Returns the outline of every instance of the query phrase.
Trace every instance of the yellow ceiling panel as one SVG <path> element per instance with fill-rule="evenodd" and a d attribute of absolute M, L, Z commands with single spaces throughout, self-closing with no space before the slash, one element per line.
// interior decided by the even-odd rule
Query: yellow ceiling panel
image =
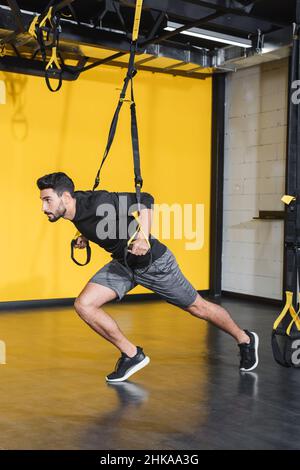
<path fill-rule="evenodd" d="M 85 56 L 97 59 L 104 59 L 109 56 L 117 53 L 117 51 L 115 51 L 107 49 L 103 49 L 90 46 L 82 45 L 81 44 L 80 49 Z"/>

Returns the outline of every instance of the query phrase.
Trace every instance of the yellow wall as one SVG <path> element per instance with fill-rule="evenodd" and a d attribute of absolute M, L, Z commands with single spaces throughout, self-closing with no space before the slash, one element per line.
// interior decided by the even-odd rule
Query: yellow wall
<path fill-rule="evenodd" d="M 105 67 L 85 73 L 77 82 L 64 82 L 61 91 L 55 94 L 49 92 L 42 78 L 25 76 L 0 72 L 0 80 L 5 80 L 7 91 L 7 103 L 0 106 L 1 158 L 1 277 L 0 301 L 63 298 L 77 296 L 91 275 L 110 259 L 110 255 L 92 243 L 92 261 L 87 267 L 78 267 L 70 260 L 69 243 L 76 230 L 70 221 L 61 220 L 52 225 L 42 213 L 38 190 L 35 183 L 36 179 L 44 174 L 56 171 L 64 171 L 72 177 L 77 189 L 86 190 L 91 188 L 105 146 L 108 130 L 119 92 L 115 89 L 121 87 L 125 70 Z M 183 271 L 197 289 L 207 289 L 209 285 L 209 241 L 211 101 L 211 79 L 202 81 L 140 71 L 136 78 L 136 99 L 138 106 L 139 131 L 144 185 L 143 190 L 153 194 L 156 203 L 205 204 L 205 243 L 203 249 L 195 251 L 185 251 L 185 240 L 163 240 L 174 252 Z M 101 189 L 116 191 L 133 191 L 133 173 L 128 109 L 123 109 L 115 143 L 104 168 Z M 149 292 L 138 286 L 131 293 Z"/>

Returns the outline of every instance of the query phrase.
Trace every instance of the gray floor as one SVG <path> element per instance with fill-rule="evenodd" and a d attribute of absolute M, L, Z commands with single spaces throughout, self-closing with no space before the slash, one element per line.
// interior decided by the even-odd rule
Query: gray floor
<path fill-rule="evenodd" d="M 0 314 L 0 338 L 7 343 L 7 365 L 0 365 L 0 420 L 1 424 L 0 449 L 182 449 L 300 449 L 300 371 L 282 368 L 274 362 L 271 351 L 270 335 L 274 319 L 279 312 L 276 307 L 225 299 L 223 304 L 241 326 L 258 332 L 261 342 L 259 367 L 252 373 L 241 375 L 238 369 L 238 348 L 229 336 L 173 306 L 161 301 L 138 303 L 109 304 L 105 310 L 116 319 L 124 333 L 135 343 L 142 346 L 151 359 L 150 365 L 132 377 L 131 381 L 116 385 L 107 385 L 105 375 L 112 371 L 119 355 L 112 345 L 97 337 L 77 316 L 71 308 Z"/>

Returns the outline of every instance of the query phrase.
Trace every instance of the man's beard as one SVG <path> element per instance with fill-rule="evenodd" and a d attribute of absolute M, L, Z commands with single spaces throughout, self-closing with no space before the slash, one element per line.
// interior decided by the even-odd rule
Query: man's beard
<path fill-rule="evenodd" d="M 66 208 L 63 208 L 62 212 L 60 212 L 60 208 L 59 207 L 55 214 L 51 213 L 46 213 L 46 215 L 52 215 L 53 217 L 54 218 L 49 218 L 48 216 L 48 221 L 52 223 L 55 222 L 64 216 L 66 212 Z"/>
<path fill-rule="evenodd" d="M 48 221 L 53 223 L 54 222 L 55 222 L 61 218 L 62 216 L 63 215 L 58 215 L 50 214 L 55 216 L 53 218 L 49 218 L 48 216 Z"/>

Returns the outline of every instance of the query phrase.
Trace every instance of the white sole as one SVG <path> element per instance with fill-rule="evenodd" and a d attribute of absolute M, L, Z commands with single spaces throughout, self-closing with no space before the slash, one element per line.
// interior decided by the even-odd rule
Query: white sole
<path fill-rule="evenodd" d="M 124 377 L 116 379 L 108 379 L 106 376 L 106 381 L 111 383 L 116 382 L 121 382 L 126 380 L 135 373 L 137 372 L 149 364 L 150 360 L 151 359 L 147 356 L 146 356 L 143 361 L 134 366 L 130 369 L 129 369 Z"/>
<path fill-rule="evenodd" d="M 250 332 L 254 335 L 255 339 L 255 345 L 256 361 L 254 365 L 249 369 L 247 369 L 241 368 L 240 371 L 245 372 L 249 372 L 253 370 L 257 367 L 259 361 L 258 354 L 259 339 L 258 335 L 254 332 Z"/>

